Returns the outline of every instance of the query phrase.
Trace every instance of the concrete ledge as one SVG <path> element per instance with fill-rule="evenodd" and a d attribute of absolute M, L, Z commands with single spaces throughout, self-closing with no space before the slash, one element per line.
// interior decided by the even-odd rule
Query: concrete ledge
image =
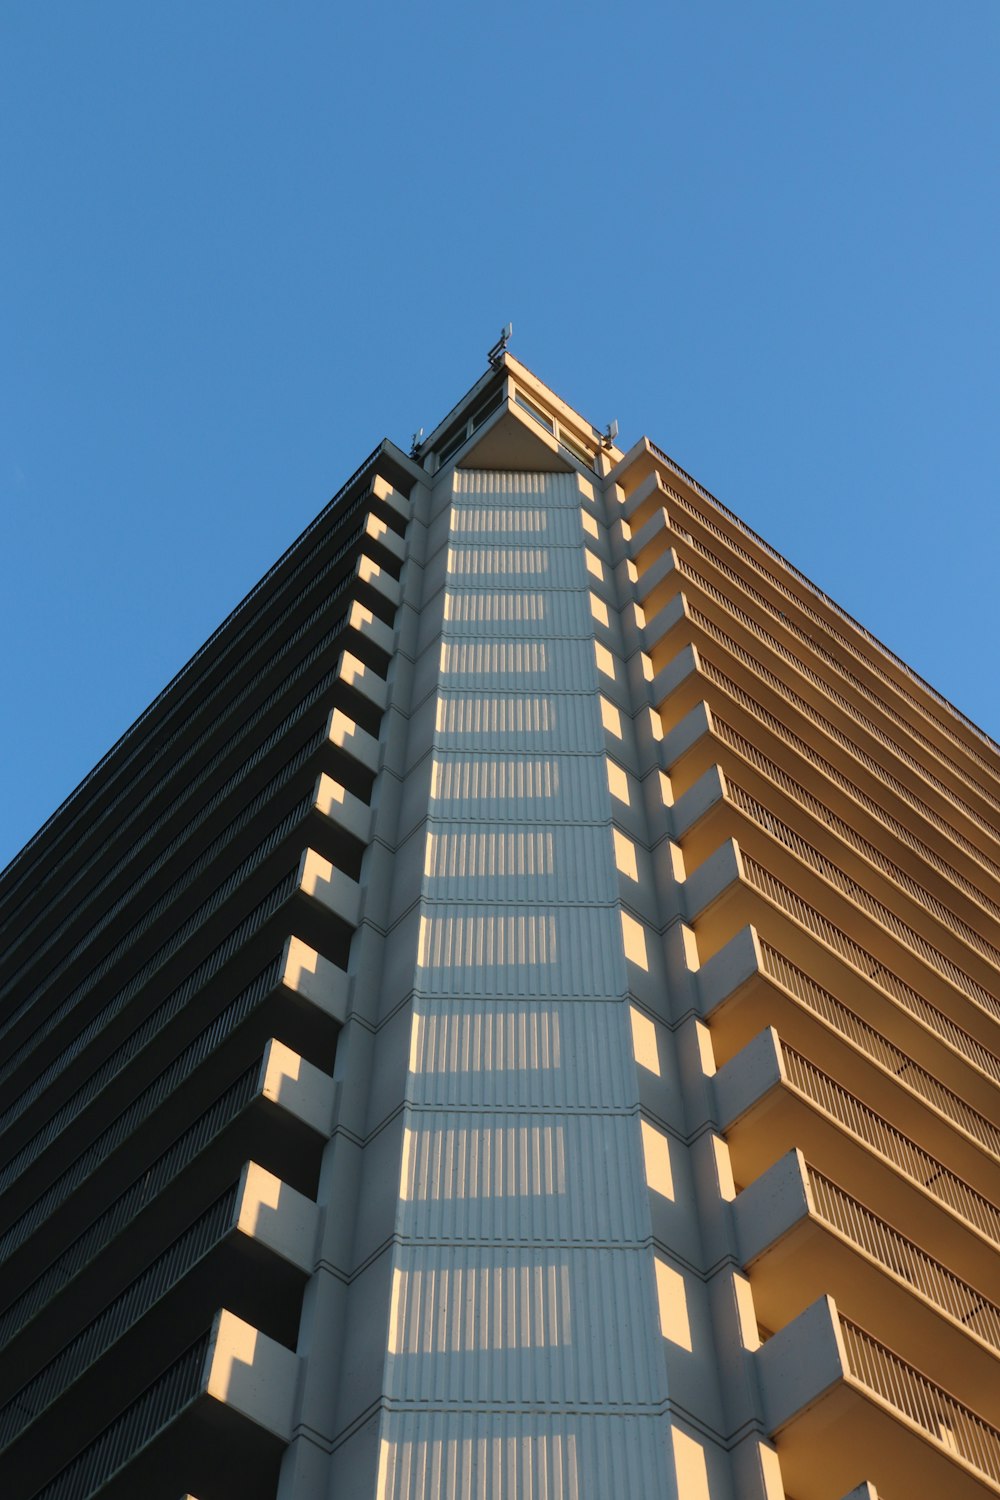
<path fill-rule="evenodd" d="M 633 530 L 630 539 L 633 558 L 637 557 L 657 535 L 669 529 L 669 518 L 664 508 L 660 505 L 637 530 Z"/>
<path fill-rule="evenodd" d="M 334 1080 L 276 1039 L 272 1039 L 267 1043 L 261 1065 L 261 1093 L 263 1097 L 278 1105 L 320 1135 L 329 1136 L 332 1125 L 335 1091 Z"/>
<path fill-rule="evenodd" d="M 714 1077 L 713 1084 L 720 1126 L 724 1131 L 768 1092 L 786 1080 L 778 1036 L 773 1027 L 768 1027 L 723 1066 Z"/>
<path fill-rule="evenodd" d="M 298 1356 L 224 1308 L 217 1313 L 207 1354 L 203 1379 L 205 1393 L 288 1443 L 292 1436 L 299 1363 Z"/>
<path fill-rule="evenodd" d="M 652 701 L 658 705 L 663 703 L 685 680 L 698 671 L 698 658 L 696 648 L 691 644 L 687 644 L 662 668 L 656 674 L 649 685 L 649 694 Z M 681 606 L 686 605 L 683 596 L 678 596 Z"/>
<path fill-rule="evenodd" d="M 359 580 L 374 588 L 394 606 L 399 604 L 402 592 L 400 582 L 367 556 L 361 555 L 356 565 L 356 574 Z"/>
<path fill-rule="evenodd" d="M 356 929 L 360 920 L 362 896 L 360 885 L 312 849 L 306 849 L 300 859 L 298 878 L 299 889 Z"/>
<path fill-rule="evenodd" d="M 688 875 L 684 883 L 684 894 L 688 918 L 693 920 L 730 887 L 743 879 L 742 860 L 738 843 L 733 839 L 727 839 L 694 871 Z"/>
<path fill-rule="evenodd" d="M 392 555 L 402 562 L 405 557 L 406 549 L 405 540 L 382 520 L 370 513 L 365 522 L 364 533 L 365 537 L 381 546 Z"/>
<path fill-rule="evenodd" d="M 701 739 L 712 731 L 711 712 L 706 702 L 699 702 L 669 731 L 659 743 L 661 769 L 669 772 L 672 766 Z"/>
<path fill-rule="evenodd" d="M 372 809 L 326 773 L 321 773 L 316 784 L 313 802 L 315 809 L 340 828 L 366 845 L 370 840 L 373 818 Z"/>
<path fill-rule="evenodd" d="M 318 1205 L 257 1163 L 249 1161 L 244 1168 L 236 1207 L 235 1220 L 237 1229 L 308 1274 L 314 1270 L 319 1217 Z"/>
<path fill-rule="evenodd" d="M 724 774 L 720 766 L 714 765 L 707 769 L 673 805 L 672 813 L 675 836 L 681 837 L 713 807 L 726 799 L 726 783 Z"/>
<path fill-rule="evenodd" d="M 667 500 L 668 492 L 657 471 L 653 470 L 621 505 L 621 513 L 627 522 L 653 497 L 657 498 L 660 506 Z"/>
<path fill-rule="evenodd" d="M 832 1298 L 824 1296 L 808 1307 L 781 1330 L 761 1346 L 755 1356 L 766 1424 L 773 1434 L 805 1408 L 816 1402 L 824 1393 L 847 1377 L 849 1369 L 835 1304 Z"/>
<path fill-rule="evenodd" d="M 783 1235 L 809 1215 L 812 1208 L 804 1159 L 801 1152 L 795 1149 L 783 1156 L 733 1200 L 731 1209 L 742 1264 L 746 1266 L 774 1245 Z"/>
<path fill-rule="evenodd" d="M 723 1001 L 735 993 L 741 986 L 757 976 L 761 969 L 761 956 L 758 935 L 753 925 L 749 924 L 738 932 L 700 967 L 695 978 L 700 1012 L 706 1017 Z"/>
<path fill-rule="evenodd" d="M 328 741 L 351 756 L 372 772 L 377 772 L 379 764 L 379 741 L 362 728 L 342 710 L 336 709 L 331 713 L 327 728 Z"/>
<path fill-rule="evenodd" d="M 342 1025 L 346 1020 L 349 983 L 348 974 L 297 937 L 291 935 L 286 942 L 282 961 L 281 983 L 319 1008 Z"/>
<path fill-rule="evenodd" d="M 347 619 L 347 625 L 387 654 L 391 654 L 394 646 L 394 631 L 385 622 L 373 615 L 371 611 L 356 600 L 352 604 Z"/>
<path fill-rule="evenodd" d="M 392 509 L 402 520 L 407 521 L 411 513 L 411 503 L 407 498 L 393 488 L 386 479 L 381 476 L 376 475 L 372 487 L 373 497 Z"/>
<path fill-rule="evenodd" d="M 338 663 L 337 674 L 338 679 L 374 704 L 380 711 L 384 711 L 388 701 L 388 685 L 386 680 L 348 651 L 343 651 Z"/>

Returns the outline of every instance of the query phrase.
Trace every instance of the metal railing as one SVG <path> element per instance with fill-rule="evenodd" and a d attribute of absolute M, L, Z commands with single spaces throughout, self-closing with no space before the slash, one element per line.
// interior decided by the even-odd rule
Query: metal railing
<path fill-rule="evenodd" d="M 814 1014 L 820 1017 L 905 1087 L 936 1108 L 993 1154 L 1000 1155 L 1000 1129 L 915 1062 L 845 1004 L 830 994 L 768 944 L 761 941 L 762 971 Z"/>
<path fill-rule="evenodd" d="M 116 836 L 134 825 L 142 830 L 98 883 L 88 882 L 89 873 L 104 851 L 101 845 L 73 870 L 72 877 L 58 892 L 58 899 L 65 900 L 80 885 L 86 894 L 72 910 L 75 917 L 159 832 L 165 819 L 176 816 L 178 808 L 206 781 L 241 742 L 247 740 L 306 672 L 322 658 L 342 636 L 346 612 L 342 612 L 310 649 L 264 698 L 254 703 L 254 694 L 289 648 L 290 641 L 270 657 L 249 682 L 222 707 L 221 711 L 169 768 L 169 774 L 153 785 L 115 826 Z M 189 774 L 180 791 L 150 820 L 144 816 L 151 802 L 161 795 L 167 780 L 186 768 Z M 48 936 L 48 902 L 9 948 L 12 953 L 40 925 Z M 204 756 L 206 746 L 215 736 L 217 727 L 228 715 L 235 727 L 207 760 Z M 282 720 L 283 726 L 300 716 L 315 700 L 321 684 L 317 684 Z M 262 746 L 258 746 L 228 781 L 235 783 L 260 760 Z M 243 703 L 255 705 L 247 718 L 240 720 L 237 711 Z M 336 672 L 331 670 L 322 679 L 324 691 L 336 681 Z M 49 872 L 53 875 L 72 857 L 68 854 Z M 262 744 L 271 746 L 277 741 L 273 730 Z M 324 605 L 316 613 L 323 614 Z"/>
<path fill-rule="evenodd" d="M 85 1449 L 35 1495 L 34 1500 L 90 1500 L 159 1432 L 171 1424 L 200 1393 L 204 1367 L 210 1343 L 210 1333 L 206 1333 L 182 1355 Z"/>
<path fill-rule="evenodd" d="M 785 702 L 789 703 L 884 785 L 888 787 L 924 819 L 932 824 L 1000 879 L 1000 865 L 994 862 L 978 847 L 932 809 L 882 765 L 860 747 L 778 677 L 693 606 L 689 606 L 690 618 L 712 639 L 721 645 L 729 655 L 743 664 L 760 681 L 768 686 Z M 714 669 L 728 684 L 732 684 L 731 695 L 735 697 L 742 691 L 721 668 Z M 711 676 L 703 653 L 701 659 L 703 670 Z"/>
<path fill-rule="evenodd" d="M 183 1278 L 192 1267 L 220 1243 L 233 1227 L 233 1211 L 237 1200 L 238 1184 L 234 1184 L 185 1230 L 167 1249 L 0 1409 L 0 1450 L 10 1444 L 123 1336 L 162 1297 Z"/>
<path fill-rule="evenodd" d="M 276 958 L 173 1061 L 75 1160 L 0 1237 L 0 1263 L 7 1258 L 34 1233 L 71 1194 L 170 1096 L 181 1090 L 188 1077 L 234 1032 L 271 991 L 278 980 L 280 961 Z M 283 899 L 280 886 L 275 893 L 276 903 Z M 293 876 L 288 883 L 289 891 L 294 883 Z"/>
<path fill-rule="evenodd" d="M 1000 1246 L 1000 1210 L 924 1150 L 797 1052 L 782 1042 L 781 1049 L 789 1084 L 839 1122 L 845 1129 L 903 1172 L 913 1183 L 920 1186 L 978 1230 L 993 1243 Z"/>
<path fill-rule="evenodd" d="M 225 964 L 274 912 L 273 892 L 254 907 L 210 954 L 142 1020 L 139 1026 L 90 1074 L 83 1085 L 49 1116 L 44 1125 L 0 1171 L 0 1193 L 6 1188 L 19 1169 L 16 1164 L 34 1157 L 110 1082 Z M 187 942 L 251 876 L 290 832 L 300 825 L 311 807 L 311 797 L 300 802 L 263 841 L 106 1004 L 0 1116 L 0 1132 L 18 1118 L 82 1052 L 153 981 L 159 968 Z M 82 995 L 80 989 L 72 993 L 51 1019 L 69 1013 Z"/>
<path fill-rule="evenodd" d="M 260 1093 L 261 1064 L 259 1060 L 246 1069 L 158 1159 L 136 1179 L 0 1314 L 0 1348 L 5 1346 L 87 1266 L 100 1254 L 106 1246 L 207 1148 Z"/>
<path fill-rule="evenodd" d="M 1000 920 L 1000 903 L 994 901 L 970 880 L 934 851 L 841 771 L 786 726 L 702 653 L 699 664 L 703 675 L 717 686 L 805 761 L 818 770 L 827 779 L 859 803 L 868 813 L 897 837 L 910 849 L 931 864 L 975 902 Z M 978 850 L 941 819 L 906 794 L 905 800 L 923 817 L 941 832 L 947 840 L 955 842 L 980 863 L 989 864 Z M 1000 880 L 1000 864 L 995 869 Z"/>
<path fill-rule="evenodd" d="M 761 894 L 840 957 L 867 980 L 899 1003 L 977 1067 L 996 1081 L 1000 1081 L 1000 1058 L 946 1016 L 800 897 L 744 852 L 743 867 L 748 883 Z"/>
<path fill-rule="evenodd" d="M 271 581 L 293 554 L 312 533 L 327 522 L 353 486 L 361 481 L 382 454 L 384 445 L 380 443 L 321 511 L 239 603 L 110 749 L 0 874 L 0 879 L 6 877 L 20 865 L 57 819 L 63 820 L 67 809 L 77 801 L 108 764 L 136 735 L 145 722 L 182 683 L 194 674 L 195 668 Z M 173 706 L 176 713 L 198 692 L 199 684 L 196 676 L 184 694 L 180 695 Z M 370 495 L 370 487 L 364 491 L 336 518 L 340 521 L 347 519 Z M 252 617 L 243 628 L 234 634 L 229 646 L 235 646 L 254 625 Z M 137 746 L 117 769 L 120 775 L 141 752 L 141 746 Z M 289 586 L 309 560 L 308 556 L 286 577 L 285 586 Z M 160 742 L 159 749 L 164 749 L 171 743 L 173 735 Z M 75 823 L 75 819 L 64 829 L 67 834 Z M 18 881 L 8 894 L 17 889 Z"/>
<path fill-rule="evenodd" d="M 44 931 L 46 944 L 57 943 L 66 925 L 97 900 L 112 882 L 159 830 L 165 815 L 174 815 L 177 809 L 205 779 L 203 772 L 185 783 L 183 790 L 163 813 L 148 824 L 142 833 L 96 882 L 87 879 L 91 866 L 103 851 L 97 850 L 59 889 L 58 900 L 66 899 L 82 883 L 84 894 L 72 904 L 69 915 L 53 927 L 47 920 L 49 909 L 48 904 L 22 929 L 6 950 L 10 956 L 16 953 L 40 926 Z M 143 866 L 133 885 L 112 904 L 100 904 L 102 924 L 116 915 L 154 875 L 166 859 L 178 849 L 213 810 L 230 796 L 257 759 L 251 756 L 227 781 L 154 859 Z M 279 661 L 327 614 L 333 599 L 357 581 L 348 574 L 281 646 L 268 657 L 267 664 L 254 678 L 254 684 Z M 349 602 L 335 620 L 329 621 L 318 648 L 331 643 L 342 628 L 349 609 Z M 34 950 L 4 985 L 3 994 L 36 959 L 38 951 Z M 280 689 L 295 680 L 299 674 L 301 663 L 278 684 Z M 244 736 L 245 725 L 241 724 L 226 745 L 236 745 Z M 252 695 L 244 688 L 232 702 L 237 703 Z M 82 941 L 85 945 L 100 927 L 95 926 Z M 206 763 L 206 771 L 215 767 L 217 756 Z M 306 659 L 314 660 L 315 646 Z"/>
<path fill-rule="evenodd" d="M 924 909 L 930 911 L 950 931 L 958 932 L 966 944 L 976 950 L 991 963 L 1000 967 L 1000 951 L 923 886 L 866 839 L 848 822 L 841 818 L 715 714 L 714 724 L 720 739 L 818 821 L 835 832 L 840 839 L 894 883 Z M 924 847 L 924 857 L 947 871 L 948 867 Z"/>
<path fill-rule="evenodd" d="M 651 451 L 767 555 L 778 563 L 827 607 L 898 668 L 907 679 L 914 682 L 996 754 L 1000 755 L 1000 745 L 919 675 L 761 537 L 740 518 L 696 481 L 662 450 L 650 442 Z M 789 589 L 706 515 L 670 486 L 665 486 L 672 498 L 722 540 L 780 592 L 820 626 L 838 639 L 848 651 L 854 651 L 868 668 L 923 715 L 925 708 L 875 662 L 857 652 L 852 641 L 835 630 L 823 616 L 811 608 L 808 602 Z M 945 722 L 936 720 L 940 728 L 973 759 L 992 775 L 997 774 L 997 767 L 952 733 Z"/>
<path fill-rule="evenodd" d="M 1000 1431 L 980 1417 L 849 1320 L 841 1316 L 840 1323 L 851 1374 L 896 1410 L 911 1420 L 943 1447 L 964 1460 L 994 1482 L 1000 1482 Z"/>
<path fill-rule="evenodd" d="M 802 715 L 821 729 L 828 737 L 881 782 L 889 787 L 930 821 L 938 821 L 959 842 L 963 842 L 980 862 L 990 866 L 1000 876 L 1000 869 L 977 845 L 966 839 L 945 820 L 937 816 L 923 800 L 911 791 L 879 762 L 762 663 L 705 615 L 695 606 L 689 605 L 689 615 L 692 621 L 760 680 L 769 686 L 778 694 L 780 701 L 792 704 Z M 1000 836 L 996 829 L 962 806 L 970 821 L 980 827 L 991 844 L 995 844 Z M 940 786 L 942 798 L 949 804 L 962 804 L 950 789 Z M 933 778 L 915 762 L 914 767 L 922 782 L 933 784 Z"/>
<path fill-rule="evenodd" d="M 827 858 L 735 783 L 730 782 L 731 799 L 749 818 L 853 903 L 935 971 L 946 978 L 969 999 L 1000 1021 L 1000 1001 L 950 959 Z M 999 964 L 1000 954 L 993 950 Z"/>
<path fill-rule="evenodd" d="M 962 1280 L 807 1163 L 807 1173 L 815 1211 L 819 1217 L 888 1270 L 911 1285 L 942 1311 L 1000 1352 L 1000 1307 Z"/>
<path fill-rule="evenodd" d="M 1000 811 L 1000 799 L 970 776 L 967 771 L 877 695 L 825 646 L 798 626 L 792 618 L 783 614 L 780 619 L 783 627 L 849 684 L 867 701 L 875 705 L 895 725 L 919 745 L 922 751 L 949 768 L 955 777 Z M 678 558 L 678 570 L 691 578 L 735 618 L 817 685 L 824 686 L 823 680 L 756 621 L 733 604 L 732 600 L 683 559 Z M 775 615 L 772 603 L 688 531 L 670 522 L 668 516 L 668 526 L 695 552 L 715 568 L 747 598 L 754 602 L 770 616 Z M 881 741 L 905 758 L 908 754 L 886 736 L 883 731 L 855 705 L 853 716 Z M 832 699 L 849 711 L 852 705 L 828 684 L 826 690 Z"/>

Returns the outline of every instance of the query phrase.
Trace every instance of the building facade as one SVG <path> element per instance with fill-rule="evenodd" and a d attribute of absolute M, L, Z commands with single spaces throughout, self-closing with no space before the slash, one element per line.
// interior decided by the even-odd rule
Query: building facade
<path fill-rule="evenodd" d="M 1000 1493 L 1000 989 L 1000 750 L 646 439 L 622 452 L 502 349 L 480 381 L 410 455 L 385 441 L 0 878 L 0 1482 L 8 1500 L 646 1500 L 972 1500 Z"/>

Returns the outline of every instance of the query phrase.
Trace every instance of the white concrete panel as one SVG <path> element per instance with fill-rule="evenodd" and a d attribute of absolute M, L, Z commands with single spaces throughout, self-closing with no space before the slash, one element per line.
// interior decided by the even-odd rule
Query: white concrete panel
<path fill-rule="evenodd" d="M 446 627 L 450 639 L 457 640 L 468 637 L 483 641 L 494 637 L 544 639 L 559 637 L 579 638 L 589 641 L 591 634 L 591 616 L 586 596 L 579 591 L 561 591 L 538 589 L 515 590 L 492 588 L 481 590 L 448 589 L 444 603 Z"/>
<path fill-rule="evenodd" d="M 621 1001 L 490 1001 L 462 996 L 432 1001 L 419 996 L 414 1002 L 410 1039 L 408 1097 L 412 1103 L 445 1107 L 589 1109 L 633 1110 L 635 1102 L 634 1066 L 628 1053 L 626 1008 Z"/>
<path fill-rule="evenodd" d="M 678 1500 L 666 1457 L 662 1420 L 638 1413 L 595 1414 L 549 1411 L 544 1414 L 458 1411 L 425 1409 L 386 1411 L 380 1434 L 378 1500 L 522 1500 L 613 1500 L 617 1497 L 654 1497 L 658 1500 Z"/>
<path fill-rule="evenodd" d="M 580 574 L 578 556 L 574 550 L 537 544 L 486 545 L 455 540 L 449 544 L 446 562 L 449 584 L 452 589 L 495 587 L 511 588 L 580 589 L 586 585 Z"/>
<path fill-rule="evenodd" d="M 594 752 L 603 748 L 604 740 L 591 695 L 560 693 L 514 693 L 501 691 L 498 684 L 498 691 L 479 693 L 444 691 L 439 695 L 435 737 L 438 750 L 465 750 L 535 752 L 543 750 Z"/>
<path fill-rule="evenodd" d="M 610 1244 L 640 1243 L 648 1232 L 644 1185 L 633 1173 L 635 1120 L 631 1114 L 564 1112 L 557 1115 L 528 1111 L 480 1112 L 410 1108 L 404 1128 L 397 1231 L 411 1241 L 443 1236 L 449 1240 Z"/>
<path fill-rule="evenodd" d="M 498 499 L 511 504 L 544 502 L 546 509 L 564 505 L 580 508 L 586 494 L 583 483 L 577 474 L 561 473 L 500 472 L 468 469 L 455 471 L 453 481 L 455 497 L 479 496 L 489 503 L 496 503 Z M 469 503 L 466 497 L 457 502 L 464 505 Z M 531 497 L 528 502 L 519 499 L 524 496 Z"/>
<path fill-rule="evenodd" d="M 634 1250 L 551 1247 L 458 1247 L 446 1244 L 401 1247 L 394 1261 L 386 1392 L 389 1399 L 463 1405 L 482 1402 L 639 1404 L 666 1395 L 662 1364 L 653 1341 L 634 1336 L 655 1313 L 644 1253 Z"/>
<path fill-rule="evenodd" d="M 580 693 L 594 691 L 597 679 L 593 646 L 589 641 L 566 639 L 494 639 L 444 641 L 440 658 L 440 686 L 458 691 L 489 693 L 512 688 Z"/>
<path fill-rule="evenodd" d="M 583 755 L 485 753 L 476 755 L 436 750 L 432 767 L 429 808 L 434 819 L 484 819 L 509 818 L 515 826 L 531 821 L 550 823 L 565 821 L 588 823 L 603 821 L 609 816 L 603 754 Z"/>
<path fill-rule="evenodd" d="M 463 825 L 433 821 L 427 831 L 424 864 L 424 888 L 427 901 L 466 899 L 481 902 L 582 902 L 609 903 L 616 898 L 616 883 L 609 859 L 610 836 L 606 825 L 569 824 L 519 828 L 515 822 L 474 823 Z"/>
<path fill-rule="evenodd" d="M 625 995 L 626 984 L 621 951 L 621 921 L 617 906 L 596 907 L 546 906 L 541 904 L 498 906 L 479 903 L 441 903 L 428 901 L 420 918 L 416 986 L 425 995 L 550 996 L 609 997 Z"/>

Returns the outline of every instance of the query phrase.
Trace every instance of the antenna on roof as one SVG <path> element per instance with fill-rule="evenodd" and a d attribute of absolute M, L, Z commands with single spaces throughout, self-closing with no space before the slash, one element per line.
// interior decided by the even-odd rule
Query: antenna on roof
<path fill-rule="evenodd" d="M 513 327 L 512 322 L 508 322 L 502 330 L 499 340 L 494 344 L 488 352 L 487 358 L 491 367 L 496 368 L 500 365 L 502 356 L 506 350 L 508 342 L 512 335 Z"/>
<path fill-rule="evenodd" d="M 424 428 L 420 427 L 412 436 L 410 451 L 410 457 L 414 459 L 417 455 L 424 436 Z"/>
<path fill-rule="evenodd" d="M 613 420 L 607 427 L 605 433 L 602 438 L 602 447 L 606 449 L 612 448 L 619 431 L 619 425 L 617 420 Z"/>

